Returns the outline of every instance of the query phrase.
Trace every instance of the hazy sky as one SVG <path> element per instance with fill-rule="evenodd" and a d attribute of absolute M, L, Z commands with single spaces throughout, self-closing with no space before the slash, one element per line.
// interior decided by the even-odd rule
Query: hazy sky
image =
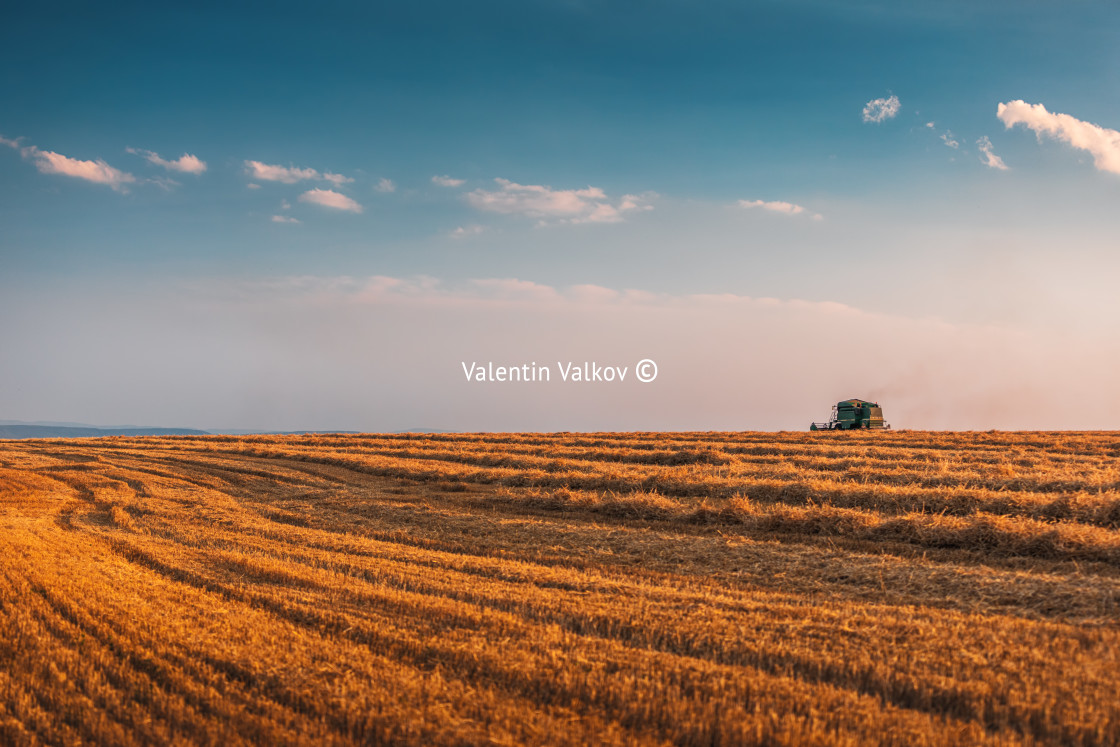
<path fill-rule="evenodd" d="M 7 9 L 0 30 L 0 418 L 223 428 L 387 430 L 427 427 L 463 430 L 802 429 L 847 396 L 877 398 L 896 428 L 1114 428 L 1120 425 L 1120 241 L 1120 5 L 1102 2 L 518 2 L 128 4 L 27 4 Z M 550 366 L 550 382 L 467 382 L 462 363 Z M 629 368 L 622 382 L 560 382 L 558 367 L 572 360 Z M 658 362 L 657 380 L 636 382 L 632 368 L 644 357 Z"/>

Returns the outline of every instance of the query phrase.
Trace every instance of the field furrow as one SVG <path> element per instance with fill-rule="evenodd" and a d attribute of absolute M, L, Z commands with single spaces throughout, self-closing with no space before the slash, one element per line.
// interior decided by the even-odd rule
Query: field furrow
<path fill-rule="evenodd" d="M 125 438 L 0 442 L 0 741 L 13 744 L 907 744 L 1116 744 L 1120 734 L 1120 439 L 1111 433 L 898 433 L 874 434 L 478 434 Z"/>

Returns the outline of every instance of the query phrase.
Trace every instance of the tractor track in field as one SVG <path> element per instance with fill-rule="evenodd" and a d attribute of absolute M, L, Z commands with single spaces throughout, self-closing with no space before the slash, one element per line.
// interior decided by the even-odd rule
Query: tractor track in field
<path fill-rule="evenodd" d="M 1113 434 L 891 434 L 482 434 L 138 438 L 0 443 L 0 743 L 207 743 L 584 744 L 1113 744 L 1120 740 L 1120 658 L 1120 437 Z"/>

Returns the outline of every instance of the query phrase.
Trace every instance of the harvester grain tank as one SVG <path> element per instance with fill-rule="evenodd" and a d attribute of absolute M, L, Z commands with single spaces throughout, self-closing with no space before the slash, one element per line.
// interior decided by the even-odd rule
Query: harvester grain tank
<path fill-rule="evenodd" d="M 822 430 L 886 429 L 890 428 L 889 424 L 884 423 L 882 410 L 878 403 L 857 399 L 850 399 L 839 402 L 833 407 L 831 417 L 828 422 L 820 423 L 815 422 L 811 424 L 810 431 Z"/>

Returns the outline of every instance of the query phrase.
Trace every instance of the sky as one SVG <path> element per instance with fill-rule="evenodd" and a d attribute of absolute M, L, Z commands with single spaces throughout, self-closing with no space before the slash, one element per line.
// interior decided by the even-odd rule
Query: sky
<path fill-rule="evenodd" d="M 878 400 L 893 427 L 919 429 L 1113 429 L 1120 423 L 1120 250 L 1120 6 L 1102 2 L 601 2 L 475 2 L 23 4 L 7 9 L 0 31 L 0 418 L 232 430 L 802 430 L 849 396 Z M 479 381 L 468 372 L 490 366 L 549 368 L 549 381 Z M 622 381 L 563 381 L 561 368 L 586 364 L 627 370 Z M 648 359 L 658 366 L 654 381 L 638 381 L 638 363 Z"/>

